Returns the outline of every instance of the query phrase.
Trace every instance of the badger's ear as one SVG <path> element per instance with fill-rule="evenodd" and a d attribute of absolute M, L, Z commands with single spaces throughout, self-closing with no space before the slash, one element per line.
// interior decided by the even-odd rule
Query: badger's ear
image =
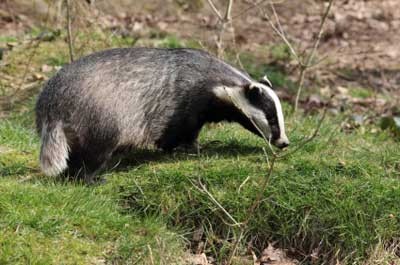
<path fill-rule="evenodd" d="M 272 84 L 268 78 L 267 79 L 267 75 L 264 75 L 259 81 L 259 83 L 261 83 L 268 86 L 268 87 L 272 88 Z"/>

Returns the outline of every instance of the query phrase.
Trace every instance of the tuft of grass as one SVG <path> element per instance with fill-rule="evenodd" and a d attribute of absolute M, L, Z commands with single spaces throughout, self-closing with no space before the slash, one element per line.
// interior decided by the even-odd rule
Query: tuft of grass
<path fill-rule="evenodd" d="M 352 97 L 357 98 L 359 98 L 364 99 L 369 98 L 373 96 L 373 91 L 364 88 L 358 87 L 353 87 L 355 88 L 350 88 L 349 93 Z"/>
<path fill-rule="evenodd" d="M 368 252 L 379 240 L 388 241 L 399 236 L 400 227 L 399 218 L 400 183 L 393 170 L 389 173 L 382 162 L 388 157 L 399 160 L 400 156 L 397 151 L 399 146 L 383 133 L 361 135 L 358 131 L 346 136 L 333 130 L 332 120 L 328 120 L 322 129 L 320 138 L 310 144 L 294 156 L 279 163 L 265 195 L 265 199 L 250 223 L 247 240 L 258 239 L 252 243 L 262 250 L 269 241 L 277 241 L 285 248 L 295 248 L 305 253 L 320 247 L 321 258 L 327 259 L 339 252 L 339 258 L 346 258 L 356 261 L 360 261 L 367 256 Z M 201 140 L 207 146 L 208 137 L 228 145 L 233 144 L 227 137 L 233 134 L 240 145 L 237 150 L 229 148 L 219 150 L 217 146 L 205 149 L 199 158 L 182 160 L 176 162 L 169 160 L 158 162 L 152 162 L 135 170 L 133 174 L 127 172 L 127 182 L 122 185 L 125 207 L 137 214 L 161 215 L 170 226 L 182 225 L 193 230 L 199 226 L 204 226 L 213 231 L 208 239 L 210 244 L 229 246 L 229 238 L 233 237 L 232 228 L 225 224 L 229 221 L 210 199 L 192 185 L 200 179 L 207 186 L 210 193 L 238 220 L 243 220 L 259 186 L 266 167 L 261 149 L 262 144 L 236 126 L 225 125 L 202 133 Z M 310 130 L 315 124 L 315 118 L 301 120 L 302 130 Z M 294 131 L 290 136 L 294 142 L 298 141 L 304 133 Z M 392 143 L 383 147 L 380 143 L 383 139 Z"/>
<path fill-rule="evenodd" d="M 160 46 L 167 48 L 181 48 L 185 47 L 184 43 L 178 38 L 174 36 L 168 36 L 162 40 L 160 44 Z"/>
<path fill-rule="evenodd" d="M 17 38 L 13 36 L 0 36 L 0 43 L 16 42 L 17 40 Z"/>
<path fill-rule="evenodd" d="M 286 44 L 282 43 L 278 43 L 280 44 L 275 44 L 268 47 L 271 59 L 275 61 L 287 61 L 292 57 L 291 54 L 289 47 Z"/>
<path fill-rule="evenodd" d="M 21 244 L 18 254 L 27 253 L 22 258 L 3 251 L 2 258 L 8 261 L 41 258 L 38 263 L 54 262 L 61 255 L 67 255 L 61 247 L 70 248 L 71 260 L 78 262 L 89 259 L 103 258 L 119 263 L 149 258 L 150 250 L 154 259 L 170 259 L 173 252 L 184 251 L 183 238 L 178 234 L 186 234 L 186 240 L 190 240 L 192 232 L 203 226 L 208 246 L 205 252 L 222 260 L 231 246 L 231 238 L 235 236 L 225 216 L 213 203 L 208 196 L 195 187 L 200 180 L 213 195 L 238 221 L 243 220 L 254 197 L 267 167 L 262 149 L 263 141 L 235 125 L 223 124 L 208 126 L 201 132 L 200 143 L 203 147 L 200 156 L 184 153 L 169 155 L 153 152 L 132 154 L 136 160 L 105 174 L 109 183 L 96 187 L 87 187 L 41 177 L 37 164 L 38 139 L 32 127 L 26 125 L 27 117 L 16 116 L 0 123 L 0 145 L 7 147 L 13 151 L 1 157 L 2 175 L 0 182 L 0 228 L 6 236 L 3 240 L 4 249 L 14 249 L 15 244 Z M 388 242 L 400 236 L 399 212 L 400 186 L 396 161 L 400 160 L 399 145 L 384 132 L 373 132 L 368 128 L 347 133 L 336 130 L 339 119 L 332 117 L 323 124 L 319 137 L 297 153 L 278 163 L 263 202 L 250 222 L 245 242 L 252 240 L 252 245 L 261 251 L 269 241 L 278 241 L 281 247 L 294 249 L 301 253 L 307 253 L 319 247 L 320 258 L 326 260 L 338 253 L 338 258 L 358 262 L 367 258 L 370 250 L 379 242 Z M 316 118 L 311 116 L 299 119 L 288 117 L 289 135 L 294 145 L 316 125 Z M 58 240 L 62 242 L 54 252 L 42 251 Z M 15 240 L 11 240 L 9 234 L 16 230 L 20 231 Z"/>

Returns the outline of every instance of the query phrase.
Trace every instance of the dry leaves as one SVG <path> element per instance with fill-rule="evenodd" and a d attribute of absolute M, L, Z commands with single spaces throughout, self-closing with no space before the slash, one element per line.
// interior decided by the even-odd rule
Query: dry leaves
<path fill-rule="evenodd" d="M 270 243 L 267 248 L 262 252 L 261 257 L 257 259 L 257 258 L 253 252 L 254 265 L 294 265 L 299 264 L 298 261 L 292 259 L 287 257 L 286 253 L 281 249 L 275 248 Z"/>
<path fill-rule="evenodd" d="M 187 255 L 186 260 L 185 262 L 190 265 L 208 265 L 210 264 L 207 259 L 207 256 L 203 253 L 201 254 L 191 254 Z"/>

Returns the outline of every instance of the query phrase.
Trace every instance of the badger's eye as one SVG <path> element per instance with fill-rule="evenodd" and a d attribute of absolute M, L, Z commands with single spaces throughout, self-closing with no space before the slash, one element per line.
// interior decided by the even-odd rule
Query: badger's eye
<path fill-rule="evenodd" d="M 249 102 L 258 102 L 260 98 L 261 94 L 260 96 L 261 90 L 255 87 L 254 88 L 246 90 L 245 92 L 245 96 L 251 101 Z"/>

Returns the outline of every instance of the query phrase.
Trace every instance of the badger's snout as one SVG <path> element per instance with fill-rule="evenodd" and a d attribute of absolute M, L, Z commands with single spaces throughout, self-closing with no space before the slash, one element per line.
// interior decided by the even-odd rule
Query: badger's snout
<path fill-rule="evenodd" d="M 281 149 L 285 148 L 285 147 L 289 146 L 290 142 L 288 139 L 289 138 L 280 138 L 276 140 L 273 144 L 277 147 Z"/>

